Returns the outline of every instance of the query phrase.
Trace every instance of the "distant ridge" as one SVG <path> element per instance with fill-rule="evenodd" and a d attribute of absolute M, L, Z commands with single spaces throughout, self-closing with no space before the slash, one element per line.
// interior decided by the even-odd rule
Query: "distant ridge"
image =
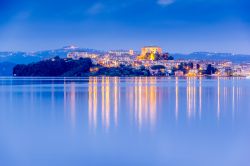
<path fill-rule="evenodd" d="M 4 52 L 0 52 L 0 62 L 9 62 L 19 64 L 26 64 L 34 62 L 37 62 L 41 60 L 51 58 L 57 56 L 62 57 L 60 58 L 65 58 L 69 52 L 75 52 L 80 51 L 99 54 L 104 54 L 109 52 L 106 51 L 88 48 L 81 48 L 74 45 L 68 45 L 70 46 L 65 46 L 61 48 L 57 49 L 46 50 L 33 52 L 11 51 Z M 175 59 L 180 60 L 188 60 L 188 59 L 192 60 L 196 59 L 197 60 L 210 60 L 223 61 L 221 60 L 227 61 L 225 60 L 231 61 L 234 63 L 242 63 L 246 62 L 250 63 L 250 55 L 239 54 L 227 53 L 202 52 L 201 52 L 195 52 L 188 54 L 174 53 L 170 53 Z"/>
<path fill-rule="evenodd" d="M 247 62 L 245 63 L 250 63 L 250 55 L 240 54 L 226 53 L 222 53 L 204 52 L 193 52 L 195 53 L 187 54 L 177 54 L 179 53 L 172 54 L 175 58 L 175 59 L 179 60 L 183 59 L 184 60 L 194 60 L 192 59 L 200 60 L 204 60 L 221 61 L 232 61 L 234 63 L 242 63 Z"/>
<path fill-rule="evenodd" d="M 19 64 L 26 64 L 34 62 L 37 62 L 41 60 L 51 58 L 57 56 L 62 57 L 60 58 L 65 58 L 69 52 L 79 51 L 95 53 L 100 54 L 102 54 L 106 52 L 104 51 L 94 49 L 86 48 L 81 48 L 74 46 L 66 46 L 58 49 L 56 49 L 47 50 L 32 52 L 10 52 L 0 52 L 0 62 L 9 62 Z"/>

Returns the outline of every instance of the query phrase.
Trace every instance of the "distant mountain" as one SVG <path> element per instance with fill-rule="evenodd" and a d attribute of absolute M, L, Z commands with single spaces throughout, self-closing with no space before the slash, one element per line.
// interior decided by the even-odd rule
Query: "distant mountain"
<path fill-rule="evenodd" d="M 12 72 L 15 65 L 14 63 L 5 62 L 1 62 L 3 63 L 0 63 L 0 76 L 12 76 Z"/>
<path fill-rule="evenodd" d="M 51 58 L 57 56 L 62 57 L 60 58 L 65 58 L 69 52 L 80 51 L 92 53 L 101 54 L 107 53 L 108 52 L 94 49 L 84 48 L 80 48 L 76 46 L 70 45 L 72 46 L 66 46 L 60 49 L 48 50 L 33 52 L 0 52 L 0 63 L 3 62 L 9 62 L 19 64 L 26 64 L 34 62 L 37 62 L 42 60 Z M 219 60 L 217 61 L 224 60 L 228 60 L 237 63 L 250 62 L 250 55 L 235 54 L 227 53 L 221 53 L 201 52 L 193 52 L 195 53 L 187 54 L 181 54 L 175 53 L 177 54 L 170 54 L 175 57 L 174 58 L 178 60 L 181 59 L 186 60 L 190 59 L 191 60 L 195 59 L 200 60 Z"/>
<path fill-rule="evenodd" d="M 202 52 L 193 52 L 195 53 L 187 54 L 170 54 L 177 60 L 182 60 L 180 59 L 187 60 L 194 60 L 192 59 L 201 60 L 211 60 L 220 61 L 225 60 L 232 61 L 234 63 L 239 63 L 250 62 L 250 55 L 237 54 L 227 53 L 220 53 Z"/>
<path fill-rule="evenodd" d="M 41 58 L 37 56 L 30 53 L 20 52 L 0 52 L 0 62 L 4 62 L 19 63 L 30 63 L 35 61 L 39 61 Z"/>
<path fill-rule="evenodd" d="M 60 49 L 50 50 L 41 51 L 33 52 L 0 52 L 0 62 L 9 62 L 19 64 L 26 64 L 34 62 L 37 62 L 44 59 L 48 59 L 53 57 L 58 56 L 62 58 L 65 58 L 69 52 L 77 51 L 81 51 L 100 54 L 106 53 L 103 51 L 93 49 L 83 48 L 79 48 L 75 46 L 67 46 Z"/>

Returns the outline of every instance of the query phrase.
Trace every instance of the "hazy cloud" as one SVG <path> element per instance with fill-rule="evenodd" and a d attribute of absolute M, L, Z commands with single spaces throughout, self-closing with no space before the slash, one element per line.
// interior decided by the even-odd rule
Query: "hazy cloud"
<path fill-rule="evenodd" d="M 175 2 L 175 0 L 158 0 L 157 3 L 162 6 L 167 6 Z"/>

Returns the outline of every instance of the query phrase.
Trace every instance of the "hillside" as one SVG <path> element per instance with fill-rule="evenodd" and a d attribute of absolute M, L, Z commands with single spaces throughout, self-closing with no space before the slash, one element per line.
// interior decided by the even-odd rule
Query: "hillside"
<path fill-rule="evenodd" d="M 76 61 L 67 59 L 67 60 L 59 58 L 60 57 L 56 57 L 48 60 L 44 60 L 36 63 L 32 63 L 27 65 L 23 64 L 24 65 L 16 65 L 13 70 L 13 75 L 16 76 L 38 76 L 40 77 L 45 76 L 43 77 L 50 76 L 83 76 L 87 73 L 89 72 L 90 68 L 92 65 L 91 59 L 87 58 L 78 60 Z"/>

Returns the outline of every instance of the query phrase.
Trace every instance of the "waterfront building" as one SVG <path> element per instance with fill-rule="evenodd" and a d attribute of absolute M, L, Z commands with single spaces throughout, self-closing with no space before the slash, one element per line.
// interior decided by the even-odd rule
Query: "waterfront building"
<path fill-rule="evenodd" d="M 176 77 L 180 77 L 184 76 L 184 72 L 180 70 L 176 71 L 174 72 L 176 73 L 174 73 Z"/>
<path fill-rule="evenodd" d="M 166 75 L 166 67 L 162 65 L 154 65 L 150 67 L 149 70 L 151 75 Z"/>
<path fill-rule="evenodd" d="M 134 50 L 130 49 L 132 50 L 129 50 L 129 55 L 134 55 Z"/>
<path fill-rule="evenodd" d="M 219 71 L 221 76 L 226 76 L 224 77 L 232 76 L 233 75 L 233 71 L 230 67 L 226 67 L 224 68 L 220 71 Z"/>
<path fill-rule="evenodd" d="M 198 70 L 196 69 L 190 69 L 186 75 L 186 76 L 190 77 L 194 77 L 198 75 Z"/>

